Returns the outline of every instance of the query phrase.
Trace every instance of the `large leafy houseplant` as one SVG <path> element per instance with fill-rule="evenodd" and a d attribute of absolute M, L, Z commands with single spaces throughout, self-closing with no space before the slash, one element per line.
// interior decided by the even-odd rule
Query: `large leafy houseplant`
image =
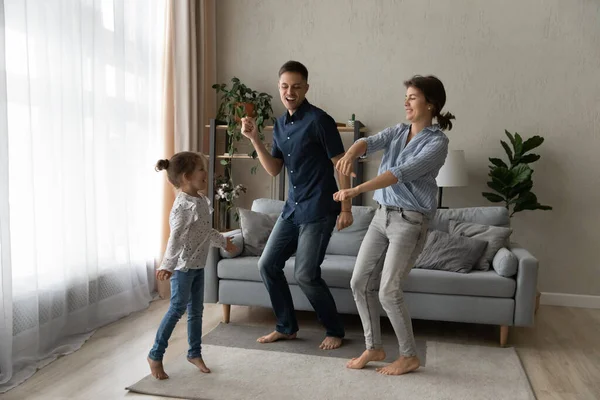
<path fill-rule="evenodd" d="M 227 152 L 231 155 L 235 154 L 237 150 L 236 144 L 243 139 L 240 128 L 240 119 L 246 116 L 255 117 L 260 140 L 264 140 L 264 136 L 263 129 L 266 122 L 270 120 L 274 123 L 272 106 L 271 101 L 273 97 L 265 92 L 259 92 L 250 88 L 240 81 L 236 76 L 231 79 L 232 85 L 229 89 L 225 83 L 219 84 L 215 84 L 211 87 L 216 90 L 217 94 L 221 94 L 220 103 L 217 119 L 225 121 L 227 125 L 227 133 L 229 136 Z M 254 159 L 257 157 L 256 151 L 252 150 L 248 155 Z M 222 165 L 227 166 L 230 164 L 230 160 L 221 160 Z M 250 169 L 253 174 L 256 172 L 256 165 Z"/>
<path fill-rule="evenodd" d="M 540 204 L 536 196 L 531 190 L 533 186 L 532 175 L 534 170 L 528 165 L 540 160 L 540 155 L 528 153 L 542 144 L 545 139 L 540 136 L 534 136 L 524 141 L 518 133 L 512 134 L 505 129 L 505 134 L 509 138 L 512 148 L 504 140 L 500 141 L 508 157 L 508 164 L 498 158 L 489 158 L 491 163 L 489 175 L 492 179 L 486 185 L 497 193 L 483 192 L 482 195 L 490 201 L 496 203 L 503 203 L 510 213 L 511 218 L 515 213 L 527 210 L 552 210 L 550 206 Z"/>
<path fill-rule="evenodd" d="M 225 121 L 227 128 L 226 152 L 231 156 L 237 153 L 237 143 L 244 138 L 240 130 L 241 118 L 248 116 L 255 118 L 260 140 L 264 140 L 263 128 L 270 119 L 274 122 L 271 101 L 273 97 L 266 93 L 253 90 L 240 81 L 237 77 L 232 77 L 230 89 L 225 83 L 212 85 L 220 97 L 220 103 L 217 116 L 217 120 Z M 222 219 L 220 229 L 225 229 L 228 225 L 228 217 L 230 210 L 235 210 L 234 214 L 235 220 L 239 220 L 239 215 L 235 207 L 234 201 L 242 192 L 246 193 L 246 188 L 242 185 L 235 185 L 232 178 L 232 159 L 221 159 L 220 163 L 225 167 L 225 175 L 216 179 L 215 186 L 215 196 L 221 210 L 220 214 Z M 257 159 L 257 152 L 253 150 L 247 154 L 254 159 Z M 253 165 L 250 170 L 251 174 L 255 174 L 258 165 Z"/>

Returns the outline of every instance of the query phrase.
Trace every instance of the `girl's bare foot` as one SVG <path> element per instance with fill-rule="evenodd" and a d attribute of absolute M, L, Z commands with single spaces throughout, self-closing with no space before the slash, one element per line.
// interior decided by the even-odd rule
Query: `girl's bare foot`
<path fill-rule="evenodd" d="M 151 370 L 151 374 L 157 379 L 161 380 L 168 379 L 169 377 L 164 370 L 163 366 L 162 361 L 155 361 L 148 357 L 147 360 L 149 364 Z"/>
<path fill-rule="evenodd" d="M 323 350 L 330 350 L 339 348 L 342 344 L 342 338 L 330 336 L 327 336 L 320 345 L 319 348 Z"/>
<path fill-rule="evenodd" d="M 187 358 L 188 361 L 194 365 L 197 366 L 200 371 L 204 373 L 208 373 L 212 372 L 210 370 L 205 364 L 202 358 Z"/>
<path fill-rule="evenodd" d="M 357 358 L 353 358 L 346 364 L 347 368 L 354 369 L 361 369 L 365 367 L 368 362 L 375 361 L 382 361 L 385 359 L 386 355 L 383 349 L 368 349 L 363 352 L 361 356 Z"/>
<path fill-rule="evenodd" d="M 296 338 L 296 333 L 291 334 L 291 335 L 284 334 L 276 331 L 273 331 L 273 332 L 267 335 L 261 337 L 257 339 L 257 342 L 262 343 L 270 343 L 275 342 L 281 340 L 291 340 Z"/>
<path fill-rule="evenodd" d="M 386 366 L 381 368 L 377 368 L 376 371 L 382 374 L 387 375 L 400 375 L 408 373 L 417 369 L 420 367 L 420 362 L 417 356 L 407 357 L 400 356 L 397 360 L 390 364 Z"/>

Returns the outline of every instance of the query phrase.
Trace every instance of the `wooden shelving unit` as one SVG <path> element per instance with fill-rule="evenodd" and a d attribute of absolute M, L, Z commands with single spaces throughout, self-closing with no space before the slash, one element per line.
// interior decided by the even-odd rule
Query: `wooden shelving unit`
<path fill-rule="evenodd" d="M 246 154 L 236 154 L 232 155 L 226 154 L 216 155 L 216 159 L 241 159 L 256 160 Z M 369 161 L 366 158 L 362 158 L 357 161 L 361 163 Z"/>
<path fill-rule="evenodd" d="M 219 159 L 253 159 L 253 158 L 246 154 L 235 154 L 231 155 L 227 154 L 223 154 L 221 155 L 217 155 L 216 158 Z"/>
<path fill-rule="evenodd" d="M 339 132 L 342 133 L 351 133 L 355 131 L 354 127 L 341 126 L 337 126 Z M 215 126 L 216 131 L 226 131 L 228 125 L 224 125 L 220 124 Z M 273 126 L 270 125 L 268 126 L 263 127 L 263 131 L 270 132 L 273 130 Z M 360 126 L 359 130 L 360 133 L 364 133 L 368 132 L 367 128 L 362 125 L 361 123 L 361 128 Z M 205 128 L 211 128 L 211 125 L 205 125 Z"/>
<path fill-rule="evenodd" d="M 227 154 L 216 154 L 217 136 L 218 133 L 225 133 L 227 129 L 227 125 L 222 121 L 211 119 L 209 124 L 204 127 L 209 130 L 209 155 L 210 159 L 209 166 L 208 193 L 212 194 L 214 201 L 215 160 L 229 159 L 238 160 L 254 160 L 246 154 L 235 154 L 231 155 Z M 342 135 L 349 133 L 353 133 L 353 142 L 362 137 L 368 130 L 360 121 L 356 120 L 354 127 L 341 126 L 337 126 L 338 130 Z M 354 170 L 357 176 L 353 181 L 355 186 L 363 182 L 363 165 L 368 159 L 362 158 L 355 161 Z M 278 177 L 279 181 L 278 199 L 285 200 L 285 188 L 286 172 L 285 165 Z M 353 205 L 362 205 L 362 195 L 354 198 L 352 202 Z M 268 132 L 272 132 L 274 126 L 264 126 L 263 131 Z M 228 140 L 230 140 L 229 136 L 225 134 L 226 148 L 227 149 Z"/>

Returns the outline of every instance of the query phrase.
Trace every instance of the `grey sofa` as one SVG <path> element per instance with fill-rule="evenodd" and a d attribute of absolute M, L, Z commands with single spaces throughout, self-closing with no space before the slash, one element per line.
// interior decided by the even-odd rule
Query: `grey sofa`
<path fill-rule="evenodd" d="M 510 250 L 518 258 L 518 270 L 515 276 L 509 278 L 498 275 L 494 270 L 460 273 L 412 268 L 404 288 L 405 296 L 412 318 L 417 319 L 500 325 L 500 344 L 505 346 L 510 326 L 533 326 L 536 305 L 538 262 L 527 250 L 512 243 Z M 238 305 L 271 307 L 269 296 L 261 280 L 257 266 L 259 257 L 249 256 L 240 256 L 232 258 L 221 258 L 222 251 L 213 247 L 207 261 L 205 280 L 205 302 L 210 303 L 219 303 L 223 305 L 224 321 L 229 323 L 230 305 Z M 359 246 L 374 212 L 372 207 L 353 206 L 355 225 L 340 232 L 334 231 L 322 267 L 322 277 L 328 284 L 335 299 L 339 313 L 358 314 L 350 287 L 350 281 Z M 429 229 L 448 231 L 449 220 L 453 219 L 487 225 L 508 226 L 510 221 L 507 211 L 504 207 L 477 207 L 471 208 L 437 210 L 435 218 L 431 221 Z M 296 284 L 293 275 L 294 257 L 286 263 L 284 272 L 289 283 L 296 310 L 312 310 L 310 303 Z M 257 198 L 252 205 L 252 211 L 268 214 L 279 213 L 284 205 L 282 201 Z"/>

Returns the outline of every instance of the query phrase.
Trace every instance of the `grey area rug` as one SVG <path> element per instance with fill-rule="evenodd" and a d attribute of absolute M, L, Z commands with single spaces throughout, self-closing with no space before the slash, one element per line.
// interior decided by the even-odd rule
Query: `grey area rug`
<path fill-rule="evenodd" d="M 317 348 L 323 332 L 302 331 L 302 339 L 278 344 L 278 351 L 271 345 L 255 346 L 256 333 L 264 334 L 266 328 L 234 325 L 220 325 L 203 338 L 203 356 L 212 373 L 202 374 L 182 356 L 164 367 L 171 378 L 164 381 L 158 381 L 149 375 L 127 388 L 133 392 L 153 395 L 196 400 L 249 399 L 375 399 L 379 400 L 404 398 L 413 400 L 428 399 L 500 399 L 523 400 L 536 399 L 515 350 L 511 348 L 474 346 L 427 341 L 427 366 L 413 373 L 401 376 L 384 376 L 375 372 L 375 368 L 385 363 L 373 363 L 362 370 L 345 369 L 346 357 L 335 355 L 335 351 L 322 351 Z M 349 349 L 354 345 L 351 337 L 347 344 Z M 362 341 L 357 340 L 356 347 L 362 349 Z"/>
<path fill-rule="evenodd" d="M 329 357 L 348 359 L 359 356 L 365 349 L 364 337 L 361 333 L 353 332 L 347 333 L 342 348 L 325 351 L 318 348 L 325 336 L 324 331 L 313 329 L 303 329 L 299 331 L 296 339 L 266 344 L 257 343 L 256 339 L 271 332 L 273 327 L 228 324 L 221 323 L 203 338 L 203 344 L 280 352 Z M 396 337 L 390 334 L 383 334 L 382 338 L 386 352 L 386 362 L 391 362 L 398 358 L 398 343 Z M 426 365 L 426 342 L 417 338 L 416 343 L 418 356 L 422 365 Z"/>

